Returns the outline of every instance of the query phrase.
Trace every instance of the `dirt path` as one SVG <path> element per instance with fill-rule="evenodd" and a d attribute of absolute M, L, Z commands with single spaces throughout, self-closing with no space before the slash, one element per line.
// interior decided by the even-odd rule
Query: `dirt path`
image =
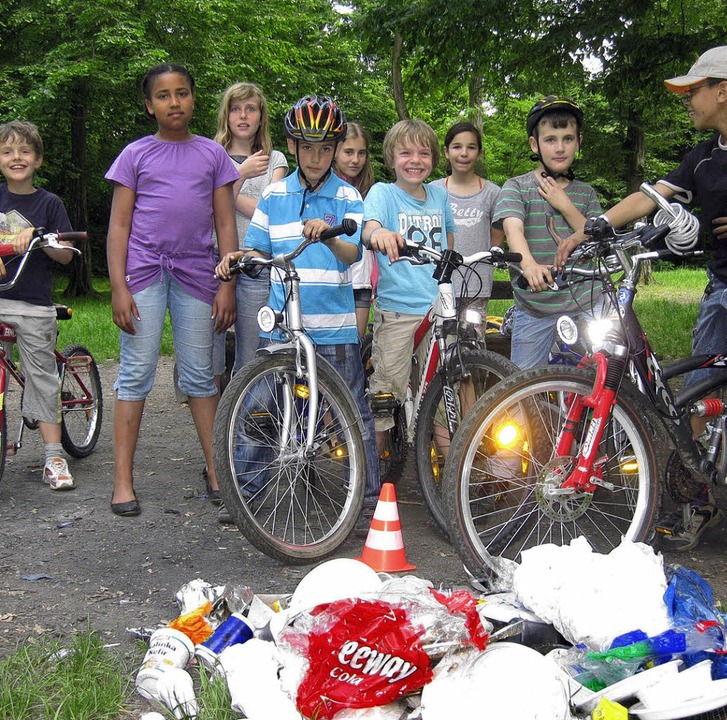
<path fill-rule="evenodd" d="M 79 485 L 73 492 L 53 493 L 41 482 L 41 448 L 38 432 L 26 432 L 23 447 L 16 457 L 8 459 L 0 486 L 0 657 L 13 650 L 23 638 L 48 632 L 65 636 L 89 625 L 128 653 L 136 652 L 135 642 L 124 628 L 155 625 L 177 616 L 176 591 L 185 583 L 199 576 L 214 584 L 243 583 L 259 593 L 291 592 L 309 568 L 285 567 L 259 553 L 234 529 L 217 524 L 217 509 L 204 499 L 203 464 L 189 411 L 174 400 L 171 360 L 161 359 L 156 386 L 147 403 L 136 462 L 136 487 L 144 510 L 138 518 L 118 518 L 109 511 L 113 465 L 111 447 L 113 366 L 101 367 L 105 403 L 102 435 L 94 455 L 70 464 Z M 466 583 L 466 576 L 453 551 L 431 524 L 419 500 L 414 479 L 408 476 L 397 490 L 408 558 L 419 567 L 416 572 L 446 586 Z M 341 549 L 340 556 L 357 557 L 363 548 L 363 540 L 353 538 Z M 11 397 L 11 412 L 18 398 Z"/>
<path fill-rule="evenodd" d="M 13 650 L 23 639 L 49 632 L 65 637 L 90 625 L 127 655 L 138 655 L 138 647 L 124 628 L 155 625 L 177 616 L 175 593 L 185 583 L 199 576 L 214 584 L 243 583 L 259 593 L 291 592 L 308 569 L 283 567 L 252 548 L 236 529 L 224 528 L 216 522 L 216 509 L 203 497 L 202 462 L 188 409 L 175 402 L 171 379 L 171 360 L 162 358 L 156 387 L 147 404 L 137 458 L 137 488 L 144 510 L 139 518 L 118 518 L 109 511 L 112 476 L 111 436 L 113 364 L 102 368 L 105 403 L 103 431 L 96 453 L 71 465 L 79 485 L 74 492 L 53 493 L 41 481 L 39 465 L 41 454 L 38 433 L 27 432 L 25 445 L 16 457 L 9 458 L 0 485 L 0 658 Z M 407 558 L 417 566 L 416 573 L 446 587 L 466 584 L 467 578 L 456 555 L 429 520 L 421 502 L 411 468 L 397 487 Z M 713 584 L 716 597 L 727 599 L 727 574 L 726 569 L 727 525 L 711 530 L 700 547 L 682 557 L 670 557 L 699 572 Z M 340 556 L 357 557 L 364 543 L 352 537 L 341 550 Z M 727 507 L 723 491 L 719 502 Z M 18 399 L 10 396 L 11 409 Z"/>

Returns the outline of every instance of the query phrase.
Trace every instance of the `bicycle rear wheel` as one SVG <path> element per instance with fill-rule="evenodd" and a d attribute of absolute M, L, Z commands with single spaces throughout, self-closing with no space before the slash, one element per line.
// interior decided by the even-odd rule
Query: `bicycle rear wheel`
<path fill-rule="evenodd" d="M 553 457 L 570 406 L 578 397 L 592 394 L 593 374 L 571 367 L 543 367 L 517 373 L 481 398 L 455 434 L 446 467 L 443 490 L 451 539 L 467 568 L 475 574 L 494 567 L 493 556 L 519 561 L 522 550 L 546 543 L 565 545 L 578 536 L 584 536 L 596 552 L 606 553 L 619 544 L 622 537 L 635 541 L 645 541 L 651 533 L 659 497 L 659 479 L 648 409 L 627 381 L 620 389 L 597 452 L 601 477 L 594 492 L 561 493 L 561 481 L 567 477 L 586 438 L 590 416 L 587 412 L 575 430 L 575 441 L 569 457 Z"/>
<path fill-rule="evenodd" d="M 74 344 L 63 349 L 62 354 L 64 360 L 58 360 L 58 369 L 61 380 L 61 427 L 62 433 L 61 438 L 62 446 L 71 457 L 81 458 L 88 456 L 94 449 L 100 435 L 103 413 L 103 401 L 101 383 L 98 368 L 88 349 L 81 345 Z"/>
<path fill-rule="evenodd" d="M 310 451 L 306 446 L 310 389 L 306 378 L 297 374 L 295 356 L 282 353 L 262 356 L 239 371 L 232 379 L 221 399 L 215 420 L 214 443 L 215 466 L 223 500 L 237 526 L 253 545 L 270 557 L 289 564 L 303 564 L 321 560 L 334 552 L 351 533 L 362 507 L 366 480 L 366 465 L 358 412 L 347 388 L 333 368 L 321 358 L 317 358 L 318 378 L 318 409 L 315 419 L 315 441 Z"/>
<path fill-rule="evenodd" d="M 414 443 L 418 481 L 427 507 L 433 519 L 443 533 L 448 535 L 447 522 L 442 497 L 442 482 L 445 459 L 449 451 L 450 441 L 445 408 L 441 375 L 437 373 L 427 389 L 422 401 L 418 416 Z M 448 371 L 459 418 L 462 419 L 462 403 L 471 404 L 502 379 L 517 371 L 517 367 L 500 354 L 485 350 L 465 349 L 460 355 L 456 353 L 452 355 Z"/>

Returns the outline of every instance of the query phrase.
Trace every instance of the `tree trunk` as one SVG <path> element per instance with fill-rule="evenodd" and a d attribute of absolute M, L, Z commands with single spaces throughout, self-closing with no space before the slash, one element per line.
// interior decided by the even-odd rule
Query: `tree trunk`
<path fill-rule="evenodd" d="M 626 185 L 628 194 L 638 191 L 641 184 L 644 180 L 645 170 L 645 138 L 643 128 L 643 118 L 640 109 L 632 105 L 627 119 L 628 123 L 626 137 L 624 141 L 624 149 L 626 153 Z M 645 285 L 655 281 L 650 260 L 642 263 L 637 281 Z M 639 220 L 646 220 L 645 216 Z"/>
<path fill-rule="evenodd" d="M 71 168 L 67 202 L 69 217 L 74 230 L 84 230 L 88 228 L 89 221 L 87 204 L 86 161 L 86 105 L 88 94 L 87 84 L 83 83 L 72 90 L 70 110 L 71 116 Z M 69 281 L 64 294 L 71 297 L 94 294 L 91 275 L 91 243 L 87 241 L 79 245 L 83 255 L 76 256 L 70 265 Z"/>
<path fill-rule="evenodd" d="M 392 55 L 392 87 L 397 114 L 400 120 L 409 119 L 409 115 L 403 89 L 403 82 L 401 72 L 401 59 L 403 48 L 403 38 L 399 33 L 395 33 Z"/>
<path fill-rule="evenodd" d="M 468 86 L 468 92 L 469 108 L 472 122 L 482 134 L 483 122 L 482 104 L 483 84 L 483 77 L 479 72 L 474 71 Z M 487 176 L 487 159 L 484 146 L 483 147 L 480 162 L 482 175 Z"/>

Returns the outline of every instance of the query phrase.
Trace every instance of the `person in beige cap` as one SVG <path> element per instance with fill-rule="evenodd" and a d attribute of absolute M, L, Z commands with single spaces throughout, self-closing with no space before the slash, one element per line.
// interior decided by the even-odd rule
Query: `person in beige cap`
<path fill-rule="evenodd" d="M 710 139 L 700 142 L 684 158 L 678 167 L 654 185 L 662 195 L 686 203 L 694 203 L 699 207 L 702 241 L 711 254 L 707 269 L 708 281 L 701 301 L 696 325 L 693 332 L 693 354 L 708 354 L 727 353 L 727 46 L 718 46 L 702 54 L 686 75 L 665 80 L 667 88 L 681 97 L 696 130 L 716 130 Z M 665 537 L 663 541 L 671 550 L 688 550 L 696 546 L 703 531 L 719 523 L 723 514 L 716 505 L 708 486 L 704 486 L 700 499 L 692 503 L 690 520 L 677 535 Z M 605 213 L 612 225 L 618 227 L 653 212 L 657 206 L 641 192 L 635 192 Z M 699 370 L 686 375 L 685 385 L 691 385 L 718 370 Z M 708 418 L 696 418 L 692 419 L 694 436 L 699 437 L 704 430 Z M 561 266 L 575 245 L 571 244 L 555 261 Z"/>

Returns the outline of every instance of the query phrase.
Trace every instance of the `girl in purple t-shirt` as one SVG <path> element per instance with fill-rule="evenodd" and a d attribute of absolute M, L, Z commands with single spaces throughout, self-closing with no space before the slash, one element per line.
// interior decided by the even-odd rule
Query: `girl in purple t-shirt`
<path fill-rule="evenodd" d="M 107 241 L 107 250 L 114 322 L 121 330 L 121 346 L 114 415 L 114 486 L 110 510 L 125 517 L 142 512 L 133 487 L 133 462 L 146 397 L 153 385 L 166 309 L 170 311 L 180 388 L 189 398 L 189 405 L 207 464 L 210 490 L 217 490 L 212 453 L 212 431 L 218 396 L 212 373 L 212 331 L 222 332 L 235 321 L 234 284 L 220 284 L 214 279 L 213 224 L 217 235 L 219 252 L 222 256 L 238 248 L 232 185 L 240 176 L 221 146 L 204 137 L 192 135 L 188 130 L 194 107 L 194 80 L 184 66 L 165 63 L 149 70 L 142 84 L 147 114 L 157 120 L 158 132 L 129 144 L 115 160 L 105 177 L 115 185 Z"/>

